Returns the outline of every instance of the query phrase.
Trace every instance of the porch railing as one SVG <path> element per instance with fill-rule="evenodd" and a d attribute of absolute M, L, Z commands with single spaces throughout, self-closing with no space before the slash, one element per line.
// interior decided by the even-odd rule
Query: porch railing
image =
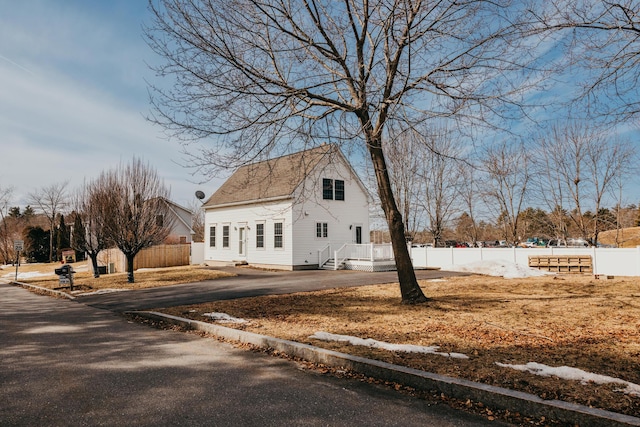
<path fill-rule="evenodd" d="M 341 246 L 338 250 L 332 251 L 330 244 L 319 250 L 318 253 L 319 266 L 323 265 L 333 256 L 336 269 L 342 263 L 347 260 L 370 261 L 394 260 L 394 256 L 391 244 L 362 244 L 348 243 Z"/>
<path fill-rule="evenodd" d="M 328 244 L 322 249 L 318 250 L 318 266 L 323 266 L 331 257 L 331 246 L 332 245 Z"/>
<path fill-rule="evenodd" d="M 349 244 L 344 244 L 344 245 L 334 252 L 334 269 L 338 269 L 341 264 L 347 259 L 349 258 L 347 250 L 349 246 Z"/>

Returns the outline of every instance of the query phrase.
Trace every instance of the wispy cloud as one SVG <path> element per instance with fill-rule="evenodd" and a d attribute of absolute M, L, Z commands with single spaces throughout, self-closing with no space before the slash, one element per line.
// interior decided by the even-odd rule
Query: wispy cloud
<path fill-rule="evenodd" d="M 127 1 L 114 2 L 107 11 L 116 15 L 106 16 L 100 5 L 81 2 L 75 5 L 36 0 L 17 3 L 0 17 L 0 142 L 2 146 L 0 185 L 10 185 L 16 188 L 16 204 L 24 204 L 26 194 L 48 183 L 69 180 L 73 187 L 134 156 L 141 157 L 155 167 L 171 188 L 175 200 L 184 205 L 188 204 L 197 185 L 190 183 L 191 173 L 175 163 L 179 156 L 179 144 L 162 139 L 161 130 L 144 119 L 147 108 L 145 79 L 151 75 L 145 64 L 151 54 L 142 40 L 140 26 L 144 15 L 132 16 L 132 9 L 143 10 Z"/>

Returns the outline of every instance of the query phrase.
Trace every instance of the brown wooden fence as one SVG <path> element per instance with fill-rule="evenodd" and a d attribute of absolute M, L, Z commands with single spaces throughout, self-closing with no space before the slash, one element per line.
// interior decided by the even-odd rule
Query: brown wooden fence
<path fill-rule="evenodd" d="M 174 244 L 172 245 L 160 245 L 154 246 L 144 249 L 138 253 L 134 259 L 134 270 L 142 268 L 154 268 L 190 265 L 190 244 Z M 107 267 L 107 271 L 111 273 L 122 272 L 126 272 L 126 258 L 122 252 L 116 248 L 112 248 L 100 252 L 98 258 L 98 264 Z"/>
<path fill-rule="evenodd" d="M 592 257 L 588 255 L 558 255 L 554 256 L 546 255 L 538 255 L 536 256 L 529 256 L 529 265 L 530 267 L 551 272 L 566 273 L 593 273 L 593 268 Z"/>

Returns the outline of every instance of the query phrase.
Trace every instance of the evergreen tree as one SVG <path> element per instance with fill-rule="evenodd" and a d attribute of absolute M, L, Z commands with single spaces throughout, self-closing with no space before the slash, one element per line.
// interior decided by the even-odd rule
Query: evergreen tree
<path fill-rule="evenodd" d="M 76 211 L 74 221 L 72 238 L 71 239 L 71 246 L 76 252 L 76 259 L 84 259 L 84 255 L 87 244 L 85 230 L 82 220 L 81 216 Z"/>
<path fill-rule="evenodd" d="M 56 245 L 58 255 L 61 256 L 61 252 L 62 250 L 70 247 L 69 234 L 69 230 L 65 223 L 64 219 L 64 215 L 60 215 L 60 221 L 56 236 L 57 242 L 57 247 Z"/>
<path fill-rule="evenodd" d="M 26 229 L 25 242 L 25 250 L 24 255 L 29 262 L 47 262 L 49 259 L 49 239 L 50 231 L 46 231 L 39 227 L 30 227 Z"/>
<path fill-rule="evenodd" d="M 20 218 L 22 215 L 20 209 L 20 207 L 16 206 L 11 208 L 10 208 L 8 212 L 8 216 L 12 218 Z"/>

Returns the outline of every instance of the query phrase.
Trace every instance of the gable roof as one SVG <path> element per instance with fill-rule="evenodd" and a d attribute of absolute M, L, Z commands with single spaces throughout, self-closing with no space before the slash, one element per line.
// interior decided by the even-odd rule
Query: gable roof
<path fill-rule="evenodd" d="M 303 181 L 308 174 L 325 158 L 337 154 L 344 159 L 337 147 L 332 144 L 324 144 L 314 148 L 288 155 L 240 167 L 223 184 L 204 204 L 204 208 L 226 205 L 246 204 L 292 198 L 295 190 Z"/>
<path fill-rule="evenodd" d="M 167 206 L 170 212 L 172 212 L 176 219 L 186 227 L 189 231 L 191 235 L 196 234 L 192 227 L 192 223 L 187 223 L 183 217 L 175 211 L 180 210 L 188 214 L 189 218 L 193 216 L 193 212 L 191 210 L 184 207 L 168 199 L 161 197 L 161 198 Z"/>

